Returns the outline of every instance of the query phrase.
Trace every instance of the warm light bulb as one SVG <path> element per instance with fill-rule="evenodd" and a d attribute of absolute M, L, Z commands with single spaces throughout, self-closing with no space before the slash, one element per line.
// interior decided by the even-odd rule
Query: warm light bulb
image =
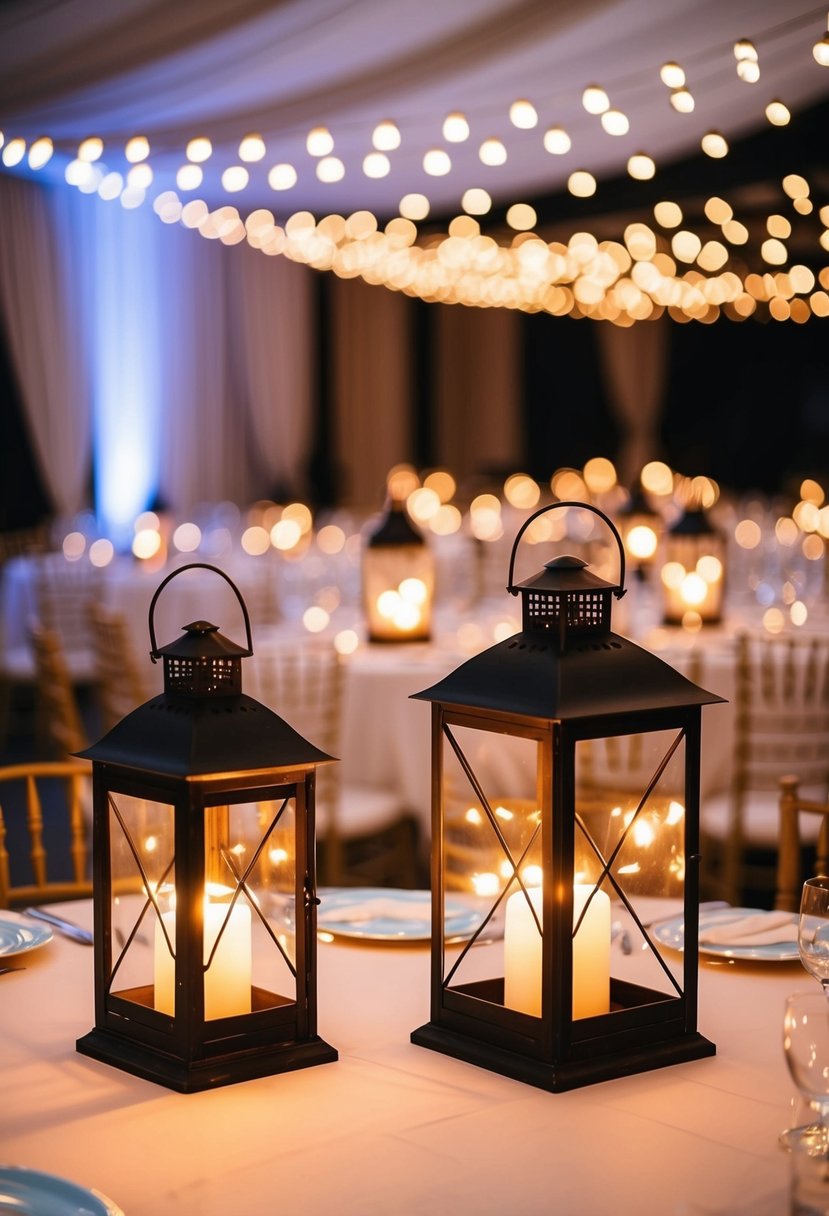
<path fill-rule="evenodd" d="M 816 62 L 822 66 L 829 66 L 829 31 L 824 36 L 813 45 L 813 55 Z"/>
<path fill-rule="evenodd" d="M 146 159 L 149 154 L 150 148 L 147 138 L 143 136 L 137 136 L 129 139 L 125 147 L 125 156 L 128 161 L 133 164 L 138 163 Z"/>
<path fill-rule="evenodd" d="M 377 124 L 372 134 L 372 144 L 375 150 L 382 152 L 392 151 L 398 148 L 401 142 L 401 134 L 396 124 L 390 120 L 385 120 Z"/>
<path fill-rule="evenodd" d="M 510 120 L 516 128 L 523 129 L 534 129 L 538 122 L 538 115 L 536 110 L 532 103 L 524 99 L 520 99 L 511 104 L 509 114 Z"/>
<path fill-rule="evenodd" d="M 673 62 L 663 64 L 660 70 L 660 77 L 663 83 L 670 89 L 679 88 L 684 87 L 686 79 L 684 70 L 677 64 Z"/>
<path fill-rule="evenodd" d="M 709 131 L 702 138 L 701 143 L 701 147 L 704 153 L 713 158 L 721 158 L 727 155 L 729 150 L 727 142 L 723 136 L 717 131 Z"/>
<path fill-rule="evenodd" d="M 603 129 L 610 135 L 619 136 L 627 134 L 629 130 L 629 121 L 626 115 L 620 111 L 615 109 L 608 109 L 601 116 L 601 121 Z"/>
<path fill-rule="evenodd" d="M 609 108 L 610 104 L 608 96 L 605 90 L 599 86 L 595 85 L 590 85 L 583 91 L 582 102 L 584 108 L 589 114 L 599 115 L 603 113 Z"/>
<path fill-rule="evenodd" d="M 442 129 L 443 137 L 449 142 L 463 142 L 469 138 L 470 130 L 468 122 L 464 114 L 457 112 L 452 112 L 445 117 Z"/>
<path fill-rule="evenodd" d="M 245 135 L 239 145 L 239 155 L 240 159 L 247 163 L 254 163 L 260 161 L 265 155 L 266 150 L 264 141 L 260 135 L 255 133 Z"/>
<path fill-rule="evenodd" d="M 557 155 L 562 155 L 567 153 L 571 147 L 571 139 L 567 132 L 562 128 L 557 126 L 548 128 L 544 135 L 543 140 L 544 147 L 550 154 Z"/>
<path fill-rule="evenodd" d="M 205 137 L 196 137 L 188 142 L 186 149 L 186 154 L 189 161 L 196 163 L 201 163 L 209 159 L 212 154 L 212 144 L 209 138 Z"/>
<path fill-rule="evenodd" d="M 507 152 L 503 142 L 499 139 L 494 137 L 486 140 L 482 143 L 479 149 L 479 157 L 482 163 L 491 166 L 496 166 L 504 164 L 507 159 Z"/>
<path fill-rule="evenodd" d="M 672 89 L 670 96 L 670 103 L 677 112 L 682 113 L 689 113 L 693 111 L 695 106 L 694 99 L 690 91 L 685 88 Z"/>
<path fill-rule="evenodd" d="M 430 149 L 425 154 L 423 158 L 423 167 L 425 172 L 432 176 L 442 176 L 448 173 L 452 169 L 451 160 L 448 154 L 442 149 Z"/>
<path fill-rule="evenodd" d="M 334 141 L 329 131 L 326 127 L 319 126 L 312 129 L 308 134 L 306 141 L 307 152 L 311 155 L 316 157 L 327 156 L 333 149 L 334 145 Z"/>

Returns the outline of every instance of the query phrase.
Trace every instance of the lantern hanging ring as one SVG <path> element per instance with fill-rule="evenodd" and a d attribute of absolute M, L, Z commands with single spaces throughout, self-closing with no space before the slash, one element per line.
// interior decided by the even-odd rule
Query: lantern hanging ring
<path fill-rule="evenodd" d="M 590 511 L 603 520 L 611 532 L 617 543 L 619 554 L 619 582 L 612 592 L 617 599 L 621 599 L 626 593 L 625 582 L 625 550 L 620 534 L 611 519 L 600 509 L 590 504 L 577 501 L 559 501 L 547 505 L 537 510 L 523 523 L 516 536 L 512 548 L 509 567 L 507 590 L 511 595 L 519 594 L 519 589 L 513 582 L 515 560 L 519 543 L 526 530 L 541 515 L 554 509 L 571 507 Z"/>
<path fill-rule="evenodd" d="M 249 614 L 242 596 L 236 585 L 228 575 L 219 568 L 207 563 L 189 563 L 178 568 L 165 577 L 159 585 L 154 594 L 149 607 L 149 632 L 151 644 L 150 657 L 155 664 L 162 655 L 157 646 L 154 625 L 154 614 L 156 603 L 163 589 L 173 578 L 187 570 L 202 569 L 210 571 L 217 574 L 227 582 L 236 596 L 242 612 L 246 631 L 246 650 L 239 653 L 238 657 L 249 657 L 253 655 L 251 628 Z"/>

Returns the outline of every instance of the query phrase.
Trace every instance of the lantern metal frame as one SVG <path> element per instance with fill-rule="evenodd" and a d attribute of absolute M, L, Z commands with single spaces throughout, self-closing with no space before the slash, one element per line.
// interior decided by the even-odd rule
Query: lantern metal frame
<path fill-rule="evenodd" d="M 333 759 L 308 742 L 275 713 L 241 692 L 241 659 L 253 653 L 250 622 L 245 602 L 232 580 L 217 567 L 195 562 L 175 570 L 159 585 L 148 610 L 152 660 L 164 662 L 165 692 L 131 712 L 98 742 L 80 754 L 93 762 L 93 879 L 95 979 L 95 1026 L 75 1044 L 80 1053 L 181 1092 L 193 1092 L 337 1060 L 337 1051 L 317 1034 L 315 810 L 316 768 Z M 295 981 L 295 998 L 251 983 L 250 1011 L 208 1018 L 205 1012 L 206 976 L 219 940 L 205 963 L 204 930 L 208 822 L 250 802 L 275 805 L 275 812 L 263 829 L 255 854 L 243 867 L 224 851 L 222 855 L 237 882 L 230 907 L 244 899 Z M 139 842 L 132 839 L 118 812 L 121 796 L 171 808 L 176 907 L 188 912 L 177 916 L 170 950 L 174 960 L 173 1013 L 156 1008 L 153 984 L 116 991 L 114 982 L 127 951 L 155 916 L 162 920 L 157 887 L 148 878 Z M 154 613 L 158 597 L 171 578 L 193 568 L 214 571 L 229 583 L 241 607 L 247 638 L 245 648 L 227 640 L 206 620 L 187 625 L 184 638 L 160 649 L 155 642 Z M 290 824 L 295 851 L 291 898 L 295 909 L 295 949 L 291 959 L 257 903 L 250 875 L 287 807 L 294 811 Z M 126 941 L 116 935 L 112 912 L 119 881 L 112 868 L 112 820 L 122 828 L 140 876 L 140 911 Z"/>
<path fill-rule="evenodd" d="M 435 685 L 413 696 L 432 704 L 432 912 L 430 1021 L 411 1032 L 412 1042 L 550 1091 L 560 1091 L 714 1054 L 716 1048 L 697 1029 L 699 861 L 699 794 L 701 707 L 723 699 L 698 687 L 653 655 L 610 631 L 610 599 L 624 595 L 625 553 L 617 528 L 599 509 L 580 502 L 557 502 L 537 510 L 523 525 L 513 544 L 507 591 L 523 598 L 523 630 L 471 659 Z M 630 913 L 665 977 L 665 992 L 610 976 L 610 1012 L 583 1017 L 573 1016 L 574 863 L 577 832 L 585 832 L 576 804 L 576 748 L 584 740 L 671 730 L 674 741 L 641 800 L 640 809 L 664 768 L 675 755 L 684 766 L 685 940 L 680 982 L 662 958 L 632 900 L 613 871 L 615 852 L 607 855 L 592 841 L 602 871 L 596 885 L 609 884 Z M 459 727 L 492 732 L 492 738 L 526 738 L 536 743 L 538 832 L 542 871 L 540 1016 L 506 1006 L 502 976 L 458 983 L 459 965 L 499 911 L 510 889 L 527 892 L 516 857 L 506 852 L 512 875 L 456 960 L 448 966 L 444 936 L 444 907 L 446 896 L 444 757 L 447 746 L 459 759 L 496 834 L 500 833 L 486 792 L 455 738 Z M 523 534 L 537 516 L 560 506 L 591 510 L 605 521 L 619 546 L 620 582 L 615 586 L 591 574 L 580 559 L 563 557 L 549 562 L 542 573 L 515 586 L 513 579 L 516 552 Z"/>

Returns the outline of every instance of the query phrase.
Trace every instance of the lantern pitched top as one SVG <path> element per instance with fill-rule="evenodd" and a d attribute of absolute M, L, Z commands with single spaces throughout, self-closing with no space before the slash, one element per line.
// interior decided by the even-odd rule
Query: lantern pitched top
<path fill-rule="evenodd" d="M 91 760 L 130 767 L 164 776 L 180 778 L 201 777 L 209 774 L 312 767 L 335 759 L 307 740 L 270 708 L 242 693 L 241 659 L 253 654 L 249 616 L 242 597 L 232 580 L 218 568 L 201 562 L 180 567 L 159 584 L 149 609 L 150 657 L 154 663 L 161 657 L 164 665 L 164 692 L 125 715 L 104 737 L 78 755 Z M 153 612 L 160 592 L 173 576 L 194 568 L 206 569 L 225 578 L 238 598 L 246 626 L 247 646 L 242 646 L 225 637 L 215 625 L 203 618 L 186 625 L 181 636 L 161 648 L 156 643 Z"/>
<path fill-rule="evenodd" d="M 528 518 L 516 536 L 511 555 L 507 589 L 512 595 L 522 595 L 522 624 L 525 633 L 557 634 L 560 648 L 564 650 L 569 634 L 577 635 L 608 633 L 611 625 L 611 596 L 621 597 L 625 594 L 624 583 L 625 557 L 621 538 L 611 520 L 600 510 L 588 504 L 561 501 L 543 507 Z M 567 554 L 550 560 L 539 573 L 517 584 L 512 581 L 518 545 L 526 529 L 540 515 L 554 508 L 578 507 L 589 510 L 598 515 L 609 527 L 619 544 L 620 580 L 618 584 L 612 584 L 590 572 L 582 559 Z"/>

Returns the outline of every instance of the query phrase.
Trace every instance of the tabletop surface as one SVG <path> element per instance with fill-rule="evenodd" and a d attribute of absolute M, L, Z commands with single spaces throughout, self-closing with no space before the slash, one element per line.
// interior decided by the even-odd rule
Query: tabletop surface
<path fill-rule="evenodd" d="M 429 1018 L 429 947 L 322 941 L 319 948 L 319 1034 L 340 1053 L 336 1062 L 201 1093 L 181 1095 L 76 1053 L 75 1041 L 93 1025 L 93 950 L 57 935 L 43 947 L 4 961 L 26 969 L 0 977 L 0 1058 L 4 1095 L 0 1108 L 0 1160 L 57 1174 L 105 1193 L 129 1216 L 215 1216 L 294 1210 L 309 1216 L 466 1213 L 538 1216 L 549 1213 L 628 1216 L 759 1216 L 788 1212 L 788 1157 L 776 1137 L 791 1122 L 794 1091 L 783 1056 L 781 1027 L 785 995 L 813 984 L 798 962 L 750 963 L 711 958 L 701 960 L 699 1027 L 717 1046 L 716 1056 L 562 1093 L 549 1093 L 411 1044 L 410 1032 Z M 639 959 L 613 947 L 613 973 L 635 979 Z M 91 901 L 64 905 L 65 914 L 91 927 Z M 498 946 L 480 945 L 480 957 Z"/>

